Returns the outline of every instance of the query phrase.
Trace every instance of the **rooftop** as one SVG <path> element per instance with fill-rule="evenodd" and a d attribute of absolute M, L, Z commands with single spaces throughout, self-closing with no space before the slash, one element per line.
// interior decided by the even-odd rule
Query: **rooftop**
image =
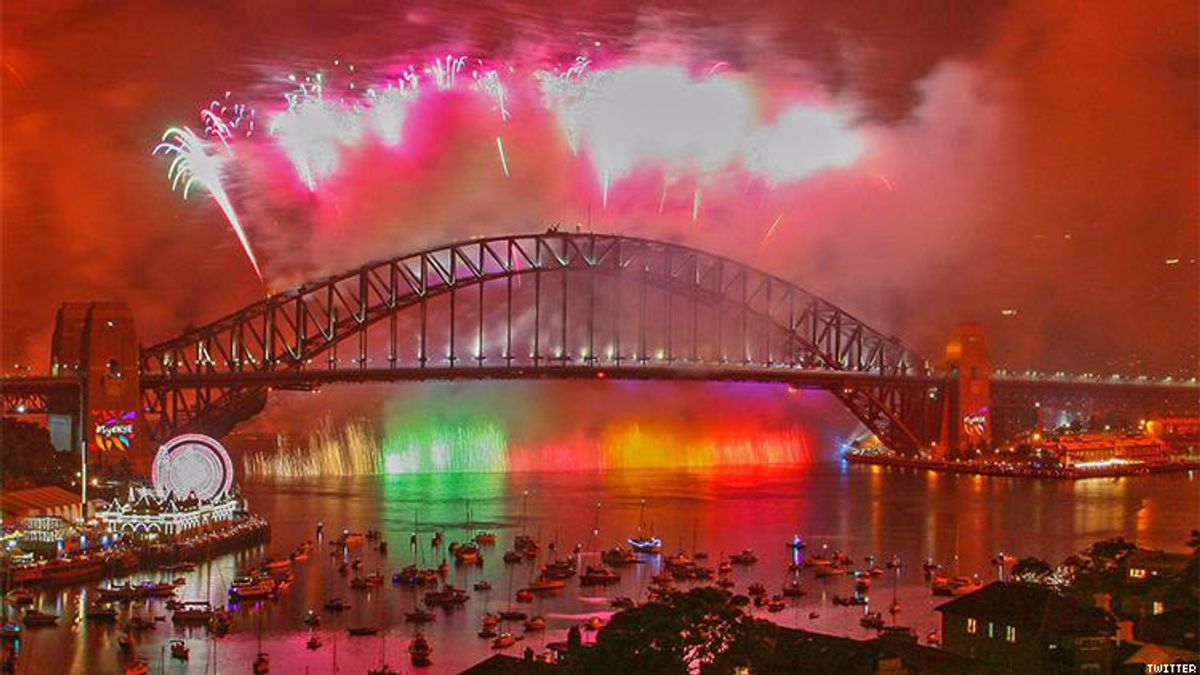
<path fill-rule="evenodd" d="M 1008 625 L 1030 628 L 1050 633 L 1080 636 L 1111 635 L 1115 634 L 1115 625 L 1111 617 L 1102 610 L 1084 605 L 1043 586 L 1016 582 L 994 582 L 980 590 L 940 605 L 936 610 L 944 614 L 992 620 Z"/>
<path fill-rule="evenodd" d="M 497 654 L 474 665 L 460 673 L 460 675 L 524 675 L 548 673 L 561 673 L 561 669 L 553 665 L 536 661 L 527 661 L 521 658 L 501 654 Z"/>
<path fill-rule="evenodd" d="M 19 517 L 58 508 L 74 506 L 80 504 L 80 494 L 55 486 L 46 486 L 31 489 L 10 491 L 4 490 L 0 506 L 5 516 Z"/>

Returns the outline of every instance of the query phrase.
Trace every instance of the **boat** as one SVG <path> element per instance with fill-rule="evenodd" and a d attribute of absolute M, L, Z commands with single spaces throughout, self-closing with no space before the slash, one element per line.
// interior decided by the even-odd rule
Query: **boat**
<path fill-rule="evenodd" d="M 173 597 L 176 591 L 176 587 L 174 583 L 164 582 L 148 582 L 143 583 L 143 587 L 147 596 L 156 598 Z"/>
<path fill-rule="evenodd" d="M 534 593 L 531 591 L 526 589 L 522 589 L 515 594 L 515 601 L 522 603 L 531 603 L 534 599 Z"/>
<path fill-rule="evenodd" d="M 135 641 L 131 634 L 125 631 L 118 639 L 118 647 L 122 653 L 132 653 L 135 645 Z"/>
<path fill-rule="evenodd" d="M 857 591 L 863 592 L 869 589 L 871 585 L 871 578 L 867 573 L 863 572 L 864 573 L 856 573 L 855 576 L 854 586 Z"/>
<path fill-rule="evenodd" d="M 165 572 L 186 572 L 193 571 L 197 565 L 193 562 L 189 561 L 181 561 L 168 565 L 160 566 L 159 569 Z"/>
<path fill-rule="evenodd" d="M 950 595 L 957 597 L 971 593 L 979 589 L 982 585 L 980 581 L 976 579 L 965 577 L 957 577 L 949 583 L 950 591 Z"/>
<path fill-rule="evenodd" d="M 476 635 L 481 638 L 488 639 L 496 637 L 498 632 L 495 626 L 484 624 Z"/>
<path fill-rule="evenodd" d="M 717 573 L 721 575 L 731 573 L 733 568 L 732 563 L 727 560 L 723 560 L 718 563 L 717 569 Z"/>
<path fill-rule="evenodd" d="M 93 621 L 110 622 L 116 620 L 118 613 L 116 609 L 108 605 L 96 604 L 92 604 L 87 611 L 85 617 L 88 621 Z"/>
<path fill-rule="evenodd" d="M 767 603 L 767 607 L 768 611 L 774 613 L 783 611 L 786 607 L 786 603 L 782 595 L 774 595 Z"/>
<path fill-rule="evenodd" d="M 793 550 L 798 551 L 804 549 L 806 545 L 804 541 L 799 534 L 794 534 L 793 539 L 786 543 L 786 547 Z"/>
<path fill-rule="evenodd" d="M 253 600 L 271 598 L 276 597 L 276 582 L 270 576 L 240 576 L 235 579 L 229 590 L 229 596 L 232 601 Z"/>
<path fill-rule="evenodd" d="M 620 566 L 645 563 L 645 561 L 639 557 L 631 550 L 618 545 L 604 552 L 601 557 L 604 563 L 613 566 Z"/>
<path fill-rule="evenodd" d="M 500 611 L 499 616 L 502 620 L 509 621 L 522 621 L 526 619 L 527 615 L 524 611 L 511 609 Z"/>
<path fill-rule="evenodd" d="M 15 588 L 8 592 L 5 597 L 7 601 L 17 606 L 32 604 L 34 601 L 34 594 L 29 590 L 25 588 Z"/>
<path fill-rule="evenodd" d="M 352 636 L 369 636 L 378 634 L 380 628 L 372 626 L 353 626 L 348 628 L 348 633 Z"/>
<path fill-rule="evenodd" d="M 213 618 L 214 614 L 210 603 L 202 601 L 182 602 L 178 609 L 174 610 L 171 618 L 174 623 L 200 623 L 207 622 Z"/>
<path fill-rule="evenodd" d="M 58 615 L 48 613 L 35 609 L 28 609 L 23 616 L 23 623 L 28 628 L 35 627 L 56 626 L 59 619 Z"/>
<path fill-rule="evenodd" d="M 418 608 L 405 613 L 405 621 L 413 623 L 424 623 L 436 620 L 436 615 L 431 611 Z"/>
<path fill-rule="evenodd" d="M 809 620 L 814 620 L 819 618 L 821 614 L 817 611 L 811 611 L 808 615 Z"/>
<path fill-rule="evenodd" d="M 156 629 L 156 625 L 155 621 L 139 616 L 135 616 L 130 618 L 126 625 L 126 629 L 131 631 L 135 630 L 139 631 Z"/>
<path fill-rule="evenodd" d="M 646 554 L 656 554 L 660 552 L 662 547 L 662 540 L 652 535 L 648 536 L 645 535 L 645 521 L 644 517 L 645 511 L 645 499 L 641 500 L 641 509 L 637 536 L 631 538 L 626 540 L 634 552 Z"/>
<path fill-rule="evenodd" d="M 627 596 L 620 596 L 612 599 L 610 602 L 610 606 L 615 609 L 628 609 L 634 607 L 636 604 L 634 600 Z"/>
<path fill-rule="evenodd" d="M 828 566 L 823 566 L 816 569 L 815 574 L 816 577 L 821 578 L 844 575 L 848 572 L 844 567 L 836 565 L 830 565 Z"/>
<path fill-rule="evenodd" d="M 478 544 L 471 542 L 460 545 L 451 549 L 457 565 L 482 565 L 483 561 L 482 552 Z"/>
<path fill-rule="evenodd" d="M 148 661 L 144 659 L 136 659 L 125 668 L 125 675 L 149 675 L 150 669 Z"/>
<path fill-rule="evenodd" d="M 747 565 L 755 563 L 758 559 L 751 549 L 745 549 L 741 552 L 730 556 L 730 562 L 734 564 L 743 565 Z"/>
<path fill-rule="evenodd" d="M 472 588 L 476 591 L 488 591 L 492 590 L 492 584 L 486 580 L 476 581 Z"/>
<path fill-rule="evenodd" d="M 860 625 L 865 628 L 880 630 L 884 628 L 885 624 L 881 613 L 877 612 L 865 615 L 860 621 Z"/>
<path fill-rule="evenodd" d="M 505 649 L 515 644 L 516 640 L 512 634 L 508 633 L 503 633 L 493 639 L 491 645 L 493 649 Z"/>
<path fill-rule="evenodd" d="M 478 531 L 474 538 L 475 543 L 482 545 L 494 545 L 497 539 L 495 533 L 487 531 Z"/>
<path fill-rule="evenodd" d="M 304 621 L 305 625 L 311 627 L 315 627 L 320 625 L 321 621 L 320 616 L 313 610 L 309 610 L 306 615 Z"/>
<path fill-rule="evenodd" d="M 590 586 L 607 585 L 618 583 L 621 578 L 619 574 L 612 570 L 602 566 L 589 566 L 585 567 L 585 572 L 579 576 L 579 581 L 582 586 Z"/>
<path fill-rule="evenodd" d="M 253 672 L 257 675 L 263 675 L 269 672 L 270 668 L 270 662 L 269 655 L 263 652 L 257 654 L 252 666 Z"/>
<path fill-rule="evenodd" d="M 503 617 L 489 612 L 484 614 L 481 618 L 482 625 L 487 626 L 498 626 Z"/>
<path fill-rule="evenodd" d="M 551 579 L 541 578 L 530 582 L 524 590 L 536 593 L 555 591 L 565 588 L 566 584 L 560 579 Z"/>
<path fill-rule="evenodd" d="M 413 664 L 417 666 L 427 666 L 431 664 L 431 655 L 433 650 L 428 640 L 422 634 L 418 632 L 410 643 L 408 650 Z"/>
<path fill-rule="evenodd" d="M 182 640 L 172 640 L 170 644 L 170 651 L 172 658 L 178 659 L 184 661 L 189 660 L 190 650 Z"/>
<path fill-rule="evenodd" d="M 547 626 L 547 622 L 545 618 L 539 615 L 536 615 L 524 621 L 524 627 L 527 632 L 536 632 L 545 630 Z"/>
<path fill-rule="evenodd" d="M 524 560 L 524 556 L 519 552 L 515 550 L 507 550 L 502 557 L 503 561 L 507 564 L 516 564 L 521 562 Z"/>
<path fill-rule="evenodd" d="M 318 635 L 314 633 L 310 637 L 306 643 L 306 648 L 309 650 L 314 650 L 319 649 L 322 645 L 321 639 Z"/>
<path fill-rule="evenodd" d="M 126 602 L 141 598 L 146 597 L 146 593 L 144 587 L 133 586 L 127 582 L 119 586 L 100 587 L 95 590 L 100 601 L 117 601 Z"/>
<path fill-rule="evenodd" d="M 20 638 L 22 633 L 22 627 L 18 624 L 11 622 L 5 622 L 0 628 L 0 638 L 11 640 Z"/>
<path fill-rule="evenodd" d="M 464 604 L 469 601 L 470 597 L 469 593 L 461 589 L 456 588 L 447 584 L 442 590 L 429 592 L 424 595 L 423 600 L 428 607 L 440 606 L 445 607 L 460 605 Z"/>
<path fill-rule="evenodd" d="M 605 622 L 602 618 L 593 616 L 588 619 L 587 620 L 584 625 L 585 629 L 591 631 L 597 631 L 605 625 Z"/>
<path fill-rule="evenodd" d="M 785 583 L 782 590 L 782 594 L 786 597 L 801 597 L 807 594 L 802 588 L 799 580 L 792 580 L 792 581 Z"/>

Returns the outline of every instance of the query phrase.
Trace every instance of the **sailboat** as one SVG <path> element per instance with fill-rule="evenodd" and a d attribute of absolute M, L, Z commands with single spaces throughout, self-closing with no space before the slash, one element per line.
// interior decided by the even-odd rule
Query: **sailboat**
<path fill-rule="evenodd" d="M 262 650 L 262 608 L 260 605 L 258 615 L 257 638 L 257 656 L 253 663 L 253 672 L 256 675 L 262 675 L 269 672 L 270 668 L 270 659 L 268 654 Z"/>
<path fill-rule="evenodd" d="M 661 551 L 662 541 L 658 537 L 645 535 L 645 499 L 641 500 L 641 509 L 637 536 L 629 539 L 628 542 L 634 551 L 639 553 L 656 554 Z"/>
<path fill-rule="evenodd" d="M 452 543 L 450 549 L 456 560 L 456 563 L 460 565 L 481 565 L 483 561 L 482 556 L 482 552 L 478 543 L 473 540 L 468 539 L 465 543 Z M 471 516 L 470 503 L 468 499 L 467 504 L 467 514 L 466 535 L 470 538 L 471 524 Z"/>
<path fill-rule="evenodd" d="M 379 667 L 368 670 L 368 675 L 399 675 L 398 671 L 390 667 L 386 662 L 386 632 L 381 634 L 381 640 L 380 663 Z"/>

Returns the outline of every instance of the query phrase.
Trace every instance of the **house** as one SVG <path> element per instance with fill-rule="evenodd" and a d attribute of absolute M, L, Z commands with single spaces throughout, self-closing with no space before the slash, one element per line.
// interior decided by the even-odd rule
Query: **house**
<path fill-rule="evenodd" d="M 1158 578 L 1172 578 L 1182 573 L 1190 561 L 1192 556 L 1184 553 L 1172 553 L 1159 550 L 1151 550 L 1138 548 L 1129 555 L 1125 560 L 1127 580 L 1131 583 L 1143 583 Z"/>
<path fill-rule="evenodd" d="M 563 669 L 554 665 L 527 658 L 520 658 L 501 654 L 497 654 L 460 672 L 460 675 L 534 675 L 546 673 L 561 673 Z"/>
<path fill-rule="evenodd" d="M 948 602 L 936 608 L 942 615 L 943 648 L 948 652 L 981 661 L 998 673 L 1094 673 L 1098 675 L 1110 675 L 1113 671 L 1116 626 L 1111 616 L 1102 610 L 1084 605 L 1041 585 L 1009 582 L 995 582 L 978 591 Z"/>
<path fill-rule="evenodd" d="M 919 645 L 915 639 L 901 636 L 886 636 L 868 640 L 860 640 L 797 629 L 777 627 L 772 672 L 796 675 L 836 672 L 842 675 L 967 675 L 985 672 L 982 665 L 973 660 L 935 648 Z"/>

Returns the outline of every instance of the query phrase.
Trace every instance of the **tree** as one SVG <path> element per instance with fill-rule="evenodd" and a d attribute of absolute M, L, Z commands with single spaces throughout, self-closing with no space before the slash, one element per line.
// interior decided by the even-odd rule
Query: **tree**
<path fill-rule="evenodd" d="M 1019 560 L 1012 568 L 1012 576 L 1015 580 L 1030 583 L 1045 584 L 1054 573 L 1054 569 L 1049 563 L 1042 559 L 1034 557 L 1027 557 Z"/>
<path fill-rule="evenodd" d="M 697 672 L 731 672 L 734 667 L 750 665 L 755 655 L 770 652 L 760 647 L 770 642 L 764 630 L 748 615 L 731 601 L 732 597 L 728 592 L 709 586 L 665 595 L 661 600 L 648 603 L 617 613 L 599 633 L 594 647 L 586 651 L 580 663 L 580 673 L 633 671 L 656 675 L 681 675 Z"/>
<path fill-rule="evenodd" d="M 39 425 L 10 418 L 0 418 L 0 468 L 5 486 L 11 489 L 27 486 L 50 485 L 70 486 L 74 468 L 74 455 L 58 452 L 52 445 L 48 431 Z"/>

